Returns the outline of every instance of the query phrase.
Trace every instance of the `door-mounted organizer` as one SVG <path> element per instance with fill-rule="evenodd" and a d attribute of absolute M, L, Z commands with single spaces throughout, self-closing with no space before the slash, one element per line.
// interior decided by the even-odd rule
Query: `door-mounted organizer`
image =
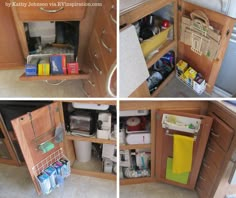
<path fill-rule="evenodd" d="M 163 114 L 162 121 L 162 126 L 165 130 L 166 128 L 166 135 L 170 135 L 169 132 L 169 130 L 174 130 L 183 132 L 187 133 L 192 134 L 196 137 L 200 129 L 201 124 L 201 120 L 200 119 L 192 118 L 181 116 L 170 114 Z"/>
<path fill-rule="evenodd" d="M 63 164 L 63 166 L 67 166 L 65 168 L 61 167 L 61 169 L 60 173 L 56 173 L 56 175 L 58 175 L 64 179 L 64 178 L 69 177 L 71 172 L 70 163 L 69 159 L 63 154 L 63 150 L 61 147 L 60 149 L 54 152 L 44 159 L 38 163 L 34 166 L 32 168 L 33 173 L 37 181 L 39 182 L 38 176 L 44 172 L 44 170 L 51 166 L 55 163 L 62 159 L 67 161 L 67 165 Z M 58 183 L 56 183 L 56 179 L 54 176 L 55 181 L 54 181 L 56 185 L 53 189 L 52 185 L 50 189 L 47 194 L 52 192 L 56 187 L 60 187 L 60 184 Z"/>
<path fill-rule="evenodd" d="M 221 40 L 221 36 L 219 30 L 216 29 L 212 26 L 211 25 L 207 16 L 205 13 L 199 10 L 196 10 L 190 13 L 190 17 L 188 16 L 184 16 L 182 17 L 181 30 L 181 42 L 191 46 L 191 50 L 199 55 L 204 55 L 208 57 L 211 61 L 215 59 L 217 55 Z"/>
<path fill-rule="evenodd" d="M 212 118 L 205 116 L 186 113 L 177 112 L 171 111 L 157 111 L 157 120 L 156 137 L 156 175 L 159 181 L 189 189 L 194 189 L 198 176 L 205 150 L 212 123 Z M 176 175 L 173 171 L 173 164 L 172 159 L 174 156 L 174 139 L 178 134 L 182 141 L 187 141 L 187 146 L 192 141 L 190 137 L 193 137 L 192 153 L 189 159 L 192 159 L 190 173 L 189 171 L 181 173 Z M 177 135 L 174 137 L 172 136 Z"/>

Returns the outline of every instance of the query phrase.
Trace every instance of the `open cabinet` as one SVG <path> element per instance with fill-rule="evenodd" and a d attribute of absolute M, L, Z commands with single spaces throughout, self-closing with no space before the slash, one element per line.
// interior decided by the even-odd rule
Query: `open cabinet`
<path fill-rule="evenodd" d="M 25 63 L 25 71 L 18 79 L 28 82 L 33 81 L 43 81 L 51 85 L 59 85 L 68 80 L 82 80 L 84 94 L 89 97 L 98 97 L 111 96 L 115 97 L 116 93 L 116 0 L 105 1 L 101 0 L 97 1 L 85 0 L 81 0 L 74 2 L 67 0 L 63 2 L 51 1 L 40 2 L 40 1 L 31 2 L 25 1 L 9 1 L 8 7 L 3 5 L 4 12 L 9 12 L 8 20 L 15 27 L 14 31 L 8 31 L 15 34 L 14 39 L 18 38 L 14 45 L 18 51 L 12 62 L 16 61 L 11 69 L 22 68 Z M 3 39 L 7 40 L 8 36 L 5 32 L 1 34 Z M 4 56 L 10 64 L 9 55 L 4 52 Z M 7 69 L 11 68 L 6 65 L 3 69 Z M 87 6 L 87 4 L 92 4 L 95 6 Z M 4 47 L 6 45 L 4 40 Z"/>
<path fill-rule="evenodd" d="M 114 127 L 116 123 L 116 107 L 115 102 L 109 102 L 97 101 L 89 102 L 87 101 L 76 103 L 76 105 L 82 105 L 78 109 L 84 109 L 83 105 L 87 105 L 86 115 L 84 115 L 80 110 L 75 112 L 79 114 L 72 115 L 73 110 L 72 106 L 73 102 L 64 102 L 58 101 L 21 116 L 13 120 L 12 119 L 12 124 L 30 174 L 35 187 L 38 194 L 47 194 L 54 190 L 56 186 L 60 186 L 60 181 L 70 175 L 70 172 L 77 174 L 97 177 L 115 180 L 116 178 L 115 174 L 116 158 L 115 138 L 116 138 Z M 39 176 L 44 175 L 48 167 L 56 169 L 57 173 L 54 179 L 54 184 L 50 182 L 51 186 L 47 191 L 41 186 Z M 92 152 L 93 146 L 97 148 L 96 153 L 100 157 L 96 159 L 86 157 L 87 161 L 83 161 L 81 156 L 85 153 Z M 94 119 L 85 116 L 90 112 L 94 113 Z M 77 126 L 84 127 L 86 128 L 73 130 L 72 126 Z M 98 130 L 97 123 L 101 119 L 101 130 Z M 108 129 L 104 127 L 108 118 L 109 120 Z M 83 143 L 78 146 L 73 141 L 79 141 Z M 94 126 L 87 130 L 85 129 L 93 123 Z M 109 152 L 111 147 L 115 150 Z M 61 167 L 59 173 L 57 167 Z M 111 130 L 114 131 L 111 137 Z M 103 133 L 108 134 L 105 137 Z M 90 148 L 86 149 L 90 144 Z M 96 146 L 92 145 L 95 142 Z"/>
<path fill-rule="evenodd" d="M 129 184 L 151 182 L 161 182 L 189 189 L 194 190 L 198 193 L 199 197 L 222 197 L 235 194 L 235 185 L 232 181 L 234 173 L 236 144 L 235 127 L 235 121 L 236 113 L 229 108 L 236 108 L 233 106 L 227 107 L 226 102 L 210 101 L 120 101 L 120 119 L 123 119 L 124 111 L 127 116 L 136 117 L 140 112 L 139 116 L 143 116 L 142 113 L 146 111 L 151 112 L 151 124 L 151 140 L 150 144 L 145 144 L 127 145 L 127 142 L 120 142 L 120 149 L 123 150 L 148 148 L 151 154 L 150 161 L 151 169 L 149 177 L 129 178 L 124 176 L 120 181 L 121 184 Z M 192 155 L 191 168 L 189 172 L 180 173 L 178 176 L 173 171 L 173 158 L 176 157 L 175 148 L 175 135 L 180 135 L 191 139 L 192 145 Z M 185 147 L 185 143 L 181 142 L 181 147 L 185 149 L 180 152 L 185 155 L 182 160 L 186 165 L 188 161 L 187 154 L 184 152 L 191 149 Z M 121 125 L 120 128 L 120 140 L 122 141 L 123 133 Z M 133 167 L 138 171 L 138 167 Z"/>
<path fill-rule="evenodd" d="M 203 87 L 206 92 L 210 94 L 212 93 L 231 34 L 233 30 L 234 22 L 232 18 L 202 7 L 180 0 L 157 1 L 151 0 L 131 7 L 127 9 L 121 10 L 120 16 L 121 52 L 121 71 L 124 76 L 120 83 L 121 91 L 121 96 L 126 97 L 156 97 L 174 76 L 182 81 L 194 91 L 201 95 L 201 82 L 203 82 Z M 194 87 L 194 82 L 190 82 L 192 77 L 180 78 L 179 69 L 177 64 L 181 59 L 189 64 L 194 71 L 195 75 L 193 78 L 197 83 Z M 200 23 L 200 28 L 207 27 L 205 38 L 202 33 L 196 34 L 199 30 L 194 29 L 196 25 L 195 22 Z M 130 81 L 128 76 L 134 76 L 136 80 Z M 127 57 L 136 57 L 136 62 Z M 201 81 L 197 81 L 197 75 L 201 76 Z M 129 81 L 130 85 L 128 90 L 126 85 Z M 147 24 L 143 27 L 143 20 Z M 186 33 L 186 27 L 190 32 Z M 187 76 L 184 69 L 184 77 Z M 211 36 L 215 37 L 211 41 Z M 139 71 L 134 69 L 139 67 Z M 123 50 L 127 47 L 127 51 Z"/>

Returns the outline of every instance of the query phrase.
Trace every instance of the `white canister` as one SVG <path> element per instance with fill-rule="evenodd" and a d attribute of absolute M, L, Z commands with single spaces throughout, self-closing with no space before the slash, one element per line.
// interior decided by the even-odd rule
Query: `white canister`
<path fill-rule="evenodd" d="M 87 162 L 91 160 L 91 156 L 92 144 L 91 142 L 79 141 L 74 141 L 75 150 L 76 154 L 76 159 L 80 162 Z"/>

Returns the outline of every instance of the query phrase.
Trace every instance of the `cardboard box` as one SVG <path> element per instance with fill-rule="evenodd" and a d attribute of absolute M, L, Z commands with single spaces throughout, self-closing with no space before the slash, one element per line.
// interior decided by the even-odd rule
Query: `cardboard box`
<path fill-rule="evenodd" d="M 188 66 L 188 63 L 182 60 L 180 60 L 177 64 L 177 68 L 179 72 L 183 73 L 187 70 Z"/>
<path fill-rule="evenodd" d="M 66 71 L 66 56 L 64 55 L 54 55 L 50 57 L 51 69 L 51 74 L 64 74 L 68 73 Z"/>
<path fill-rule="evenodd" d="M 50 75 L 50 64 L 48 60 L 49 59 L 44 59 L 40 60 L 40 61 L 38 65 L 38 74 L 39 76 L 44 75 Z"/>
<path fill-rule="evenodd" d="M 26 76 L 36 76 L 37 74 L 37 68 L 38 66 L 37 65 L 27 64 L 25 66 L 25 72 Z"/>
<path fill-rule="evenodd" d="M 77 63 L 67 63 L 67 66 L 68 74 L 79 74 L 79 64 Z"/>
<path fill-rule="evenodd" d="M 38 70 L 37 72 L 38 66 L 39 58 L 32 58 L 25 66 L 25 72 L 26 76 L 36 76 L 38 72 Z"/>

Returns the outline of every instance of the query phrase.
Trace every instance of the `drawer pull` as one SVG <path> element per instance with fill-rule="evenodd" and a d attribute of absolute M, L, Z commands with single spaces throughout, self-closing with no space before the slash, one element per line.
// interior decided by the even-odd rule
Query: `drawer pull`
<path fill-rule="evenodd" d="M 82 88 L 83 93 L 88 97 L 90 97 L 90 95 L 83 89 Z"/>
<path fill-rule="evenodd" d="M 200 179 L 205 182 L 207 180 L 201 176 L 199 176 Z"/>
<path fill-rule="evenodd" d="M 110 53 L 112 53 L 112 48 L 109 47 L 103 40 L 103 36 L 104 36 L 106 32 L 104 28 L 104 30 L 102 32 L 100 40 L 104 48 Z"/>
<path fill-rule="evenodd" d="M 211 135 L 217 138 L 219 137 L 219 135 L 213 132 L 211 132 Z"/>
<path fill-rule="evenodd" d="M 40 7 L 40 10 L 48 13 L 56 13 L 61 11 L 64 10 L 64 7 L 62 7 L 56 10 L 48 10 L 42 7 Z"/>
<path fill-rule="evenodd" d="M 103 71 L 99 69 L 95 63 L 93 63 L 94 68 L 98 71 L 101 76 L 103 72 L 101 72 Z"/>
<path fill-rule="evenodd" d="M 215 150 L 209 147 L 208 148 L 209 151 L 214 153 L 215 151 Z"/>
<path fill-rule="evenodd" d="M 87 80 L 90 85 L 94 87 L 95 87 L 95 83 L 91 82 L 93 81 Z"/>
<path fill-rule="evenodd" d="M 196 187 L 196 190 L 200 192 L 202 192 L 202 190 L 198 187 Z"/>
<path fill-rule="evenodd" d="M 54 86 L 58 86 L 65 82 L 67 80 L 65 79 L 63 80 L 59 81 L 61 82 L 56 83 L 52 83 L 47 80 L 43 81 L 50 85 Z"/>
<path fill-rule="evenodd" d="M 203 166 L 209 169 L 210 167 L 211 166 L 207 165 L 204 161 L 203 164 Z"/>
<path fill-rule="evenodd" d="M 115 6 L 113 4 L 110 10 L 110 17 L 111 21 L 115 24 L 117 24 L 117 22 L 115 18 L 113 17 L 112 12 L 115 11 Z"/>

